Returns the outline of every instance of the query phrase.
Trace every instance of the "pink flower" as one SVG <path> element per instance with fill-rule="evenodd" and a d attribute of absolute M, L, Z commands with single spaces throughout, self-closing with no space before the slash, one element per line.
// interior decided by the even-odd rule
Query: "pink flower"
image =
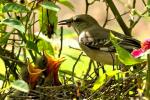
<path fill-rule="evenodd" d="M 150 49 L 150 39 L 146 39 L 141 45 L 141 47 L 144 51 L 148 51 L 146 50 Z"/>
<path fill-rule="evenodd" d="M 133 56 L 133 57 L 137 58 L 142 56 L 144 53 L 145 52 L 150 49 L 150 39 L 146 39 L 145 41 L 141 43 L 141 48 L 133 50 L 131 53 Z"/>
<path fill-rule="evenodd" d="M 137 49 L 133 50 L 131 54 L 136 58 L 137 58 L 143 55 L 144 51 L 141 47 L 140 49 Z"/>

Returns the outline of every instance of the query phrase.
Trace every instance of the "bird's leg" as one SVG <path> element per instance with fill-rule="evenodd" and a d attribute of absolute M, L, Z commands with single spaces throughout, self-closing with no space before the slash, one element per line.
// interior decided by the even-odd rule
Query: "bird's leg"
<path fill-rule="evenodd" d="M 103 73 L 106 73 L 106 71 L 103 64 L 102 63 L 98 63 L 97 61 L 97 65 L 102 68 Z"/>
<path fill-rule="evenodd" d="M 110 52 L 109 52 L 112 58 L 113 62 L 112 66 L 113 64 L 113 70 L 115 70 L 115 60 L 112 53 Z"/>

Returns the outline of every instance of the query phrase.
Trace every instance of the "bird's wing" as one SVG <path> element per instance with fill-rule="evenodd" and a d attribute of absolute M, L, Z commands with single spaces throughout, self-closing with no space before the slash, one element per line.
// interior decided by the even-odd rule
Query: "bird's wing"
<path fill-rule="evenodd" d="M 135 49 L 140 48 L 141 47 L 140 43 L 141 44 L 139 40 L 133 38 L 122 34 L 114 31 L 108 30 L 111 31 L 115 36 L 116 37 L 121 39 L 118 43 L 121 47 L 129 51 L 131 51 Z"/>
<path fill-rule="evenodd" d="M 103 37 L 97 34 L 99 34 L 99 31 L 95 30 L 93 34 L 91 34 L 89 33 L 94 31 L 92 30 L 93 31 L 87 30 L 89 31 L 84 31 L 80 34 L 79 38 L 79 42 L 85 45 L 90 48 L 104 51 L 115 52 L 115 48 L 113 46 L 111 42 L 107 36 L 105 35 L 103 35 Z"/>
<path fill-rule="evenodd" d="M 86 31 L 82 34 L 85 36 L 81 36 L 80 39 L 80 43 L 81 43 L 85 45 L 90 48 L 99 50 L 109 52 L 115 52 L 116 50 L 109 38 L 108 36 L 110 36 L 107 34 L 111 32 L 109 32 L 104 31 L 104 32 L 102 33 L 106 35 L 93 35 L 93 33 L 91 37 L 91 33 L 89 36 L 89 32 L 91 31 Z M 123 48 L 129 51 L 132 51 L 133 49 L 140 48 L 140 43 L 139 41 L 135 39 L 124 35 L 113 31 L 112 32 L 118 39 L 117 42 L 118 40 L 118 45 L 119 45 Z M 100 33 L 95 31 L 94 34 L 98 34 Z"/>
<path fill-rule="evenodd" d="M 133 51 L 133 50 L 141 47 L 140 42 L 138 40 L 131 38 L 125 38 L 127 39 L 122 39 L 124 40 L 120 41 L 119 45 L 129 51 Z"/>

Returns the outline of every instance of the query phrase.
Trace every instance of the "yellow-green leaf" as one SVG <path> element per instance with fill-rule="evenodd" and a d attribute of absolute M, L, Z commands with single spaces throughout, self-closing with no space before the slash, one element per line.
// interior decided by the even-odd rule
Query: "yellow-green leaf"
<path fill-rule="evenodd" d="M 0 22 L 0 24 L 4 24 L 16 29 L 23 33 L 25 32 L 25 29 L 23 25 L 19 20 L 10 18 L 11 19 L 5 19 L 1 21 L 3 22 Z"/>
<path fill-rule="evenodd" d="M 91 89 L 94 91 L 95 91 L 102 86 L 105 82 L 106 78 L 106 74 L 102 74 L 104 75 L 100 75 L 102 76 L 98 78 L 94 84 L 93 88 Z"/>
<path fill-rule="evenodd" d="M 18 80 L 14 81 L 11 85 L 12 87 L 20 91 L 25 92 L 29 92 L 29 87 L 27 83 L 25 81 L 21 80 Z"/>
<path fill-rule="evenodd" d="M 20 13 L 24 13 L 30 11 L 26 8 L 27 7 L 20 4 L 14 3 L 6 3 L 8 4 L 4 5 L 2 11 L 5 12 L 13 12 Z"/>
<path fill-rule="evenodd" d="M 58 12 L 60 9 L 55 3 L 48 1 L 44 1 L 41 3 L 40 4 L 43 8 L 47 9 Z"/>
<path fill-rule="evenodd" d="M 66 6 L 67 7 L 73 11 L 74 11 L 74 7 L 72 3 L 70 2 L 68 1 L 70 0 L 58 0 L 59 3 Z"/>
<path fill-rule="evenodd" d="M 119 60 L 124 64 L 127 65 L 132 65 L 140 63 L 142 63 L 144 60 L 136 58 L 135 58 L 126 50 L 118 45 L 116 37 L 111 33 L 110 36 L 111 41 L 115 47 L 116 49 L 116 51 L 118 55 Z"/>

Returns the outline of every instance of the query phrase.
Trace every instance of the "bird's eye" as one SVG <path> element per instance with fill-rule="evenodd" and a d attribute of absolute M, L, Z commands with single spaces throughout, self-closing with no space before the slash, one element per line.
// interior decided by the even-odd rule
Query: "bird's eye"
<path fill-rule="evenodd" d="M 78 18 L 77 18 L 73 21 L 76 22 L 81 22 L 82 20 Z"/>

